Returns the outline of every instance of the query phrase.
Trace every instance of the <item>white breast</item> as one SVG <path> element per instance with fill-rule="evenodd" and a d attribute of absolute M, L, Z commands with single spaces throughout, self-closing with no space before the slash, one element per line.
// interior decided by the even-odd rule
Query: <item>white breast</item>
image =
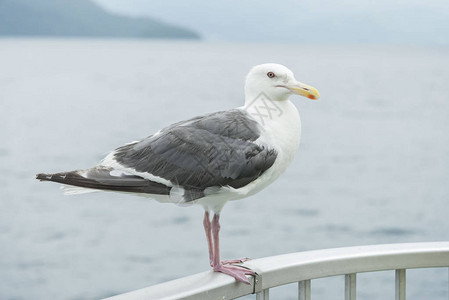
<path fill-rule="evenodd" d="M 277 101 L 271 104 L 275 105 L 277 111 L 272 111 L 274 114 L 263 114 L 265 117 L 260 116 L 261 109 L 254 106 L 243 107 L 247 112 L 255 118 L 264 129 L 263 136 L 256 141 L 276 149 L 278 154 L 275 162 L 272 167 L 263 173 L 262 176 L 246 186 L 238 190 L 243 197 L 255 194 L 270 184 L 282 174 L 291 163 L 298 149 L 301 135 L 301 124 L 299 114 L 295 106 L 288 100 L 284 101 Z"/>

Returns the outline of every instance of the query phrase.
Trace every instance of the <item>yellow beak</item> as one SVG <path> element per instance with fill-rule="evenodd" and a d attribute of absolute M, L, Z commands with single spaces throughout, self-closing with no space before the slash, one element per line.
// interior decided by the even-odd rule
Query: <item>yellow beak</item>
<path fill-rule="evenodd" d="M 314 87 L 298 82 L 296 84 L 290 85 L 287 86 L 288 89 L 295 94 L 297 94 L 308 98 L 313 100 L 317 100 L 321 97 L 320 96 L 319 92 Z"/>

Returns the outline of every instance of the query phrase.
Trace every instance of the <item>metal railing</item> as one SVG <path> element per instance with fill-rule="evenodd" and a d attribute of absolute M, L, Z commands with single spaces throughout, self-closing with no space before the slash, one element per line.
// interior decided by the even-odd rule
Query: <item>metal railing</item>
<path fill-rule="evenodd" d="M 250 279 L 251 285 L 237 283 L 232 277 L 210 271 L 197 274 L 108 298 L 110 300 L 196 299 L 233 299 L 252 294 L 256 294 L 256 300 L 269 300 L 269 288 L 298 282 L 298 300 L 311 300 L 311 280 L 321 278 L 340 275 L 345 276 L 345 300 L 356 300 L 356 273 L 391 270 L 395 270 L 395 282 L 396 300 L 406 300 L 406 269 L 419 268 L 449 267 L 449 242 L 432 242 L 430 243 L 411 243 L 350 247 L 301 252 L 263 258 L 248 261 L 244 265 L 256 271 L 258 275 Z"/>

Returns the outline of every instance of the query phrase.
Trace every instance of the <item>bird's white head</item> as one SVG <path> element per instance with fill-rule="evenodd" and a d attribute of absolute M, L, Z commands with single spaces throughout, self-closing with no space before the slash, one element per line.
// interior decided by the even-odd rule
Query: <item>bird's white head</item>
<path fill-rule="evenodd" d="M 313 87 L 297 81 L 294 76 L 293 72 L 283 65 L 270 63 L 255 66 L 251 69 L 246 78 L 245 91 L 246 101 L 251 101 L 262 93 L 271 100 L 278 101 L 286 100 L 290 95 L 295 94 L 303 96 L 313 100 L 319 99 L 320 97 L 319 92 Z"/>

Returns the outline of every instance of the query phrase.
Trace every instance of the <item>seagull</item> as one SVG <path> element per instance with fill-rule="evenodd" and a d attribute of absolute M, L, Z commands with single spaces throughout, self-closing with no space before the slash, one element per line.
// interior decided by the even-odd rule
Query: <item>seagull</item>
<path fill-rule="evenodd" d="M 36 175 L 37 180 L 51 181 L 63 184 L 66 194 L 76 194 L 101 190 L 135 194 L 164 202 L 186 205 L 194 204 L 203 206 L 205 212 L 203 222 L 209 253 L 209 261 L 213 271 L 227 274 L 244 283 L 250 284 L 247 275 L 256 275 L 254 271 L 241 265 L 247 258 L 221 261 L 219 244 L 220 214 L 227 201 L 238 200 L 256 194 L 275 180 L 284 172 L 295 156 L 300 142 L 301 126 L 299 114 L 295 106 L 288 98 L 292 95 L 300 95 L 313 100 L 321 97 L 315 88 L 297 81 L 291 70 L 280 64 L 269 63 L 254 66 L 246 76 L 244 105 L 234 109 L 207 114 L 173 124 L 144 139 L 126 144 L 109 153 L 98 165 L 88 169 L 50 174 L 41 173 Z"/>

